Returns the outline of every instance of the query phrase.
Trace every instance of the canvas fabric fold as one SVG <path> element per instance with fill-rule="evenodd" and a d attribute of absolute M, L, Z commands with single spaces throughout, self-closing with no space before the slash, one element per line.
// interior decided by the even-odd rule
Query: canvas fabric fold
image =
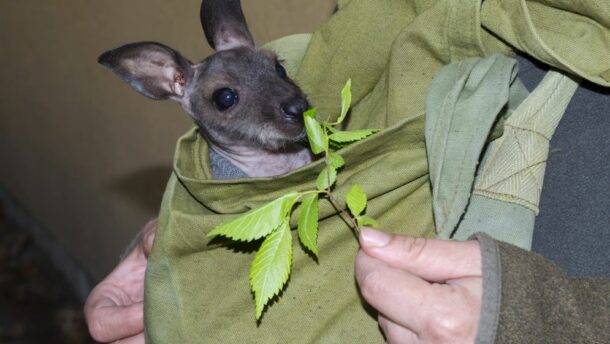
<path fill-rule="evenodd" d="M 437 75 L 430 86 L 426 100 L 426 142 L 430 174 L 436 228 L 439 237 L 447 239 L 452 237 L 468 206 L 480 158 L 485 149 L 489 136 L 497 119 L 510 116 L 517 105 L 521 103 L 529 93 L 516 77 L 517 73 L 516 60 L 498 54 L 485 58 L 470 58 L 460 63 L 447 65 Z"/>
<path fill-rule="evenodd" d="M 469 58 L 462 62 L 444 67 L 433 81 L 426 100 L 426 137 L 436 229 L 440 238 L 465 240 L 477 232 L 484 232 L 496 239 L 527 249 L 531 247 L 535 217 L 537 213 L 551 137 L 578 85 L 579 77 L 570 77 L 551 70 L 530 96 L 516 77 L 516 60 L 495 54 L 486 58 Z M 485 144 L 497 119 L 503 128 L 503 135 L 488 145 Z M 478 163 L 482 155 L 481 168 Z"/>
<path fill-rule="evenodd" d="M 494 238 L 530 250 L 532 242 L 535 216 L 537 215 L 546 164 L 548 157 L 550 140 L 568 104 L 579 84 L 579 78 L 567 76 L 555 71 L 549 71 L 541 83 L 504 123 L 504 135 L 490 144 L 475 182 L 471 202 L 463 221 L 452 238 L 464 240 L 476 232 L 485 232 Z"/>
<path fill-rule="evenodd" d="M 374 312 L 361 301 L 354 279 L 353 264 L 359 244 L 329 204 L 322 203 L 319 240 L 320 257 L 317 263 L 295 243 L 292 275 L 280 298 L 271 302 L 259 324 L 254 319 L 254 304 L 248 283 L 248 271 L 256 245 L 232 244 L 218 239 L 211 241 L 205 236 L 213 227 L 290 191 L 313 188 L 322 164 L 317 162 L 277 178 L 213 180 L 210 169 L 206 144 L 194 129 L 178 140 L 173 174 L 168 183 L 160 211 L 157 235 L 149 261 L 145 284 L 145 335 L 148 343 L 375 343 L 383 341 Z M 526 2 L 462 1 L 351 0 L 340 2 L 340 11 L 310 37 L 287 38 L 272 47 L 287 61 L 288 70 L 323 117 L 339 115 L 339 93 L 346 80 L 352 78 L 353 106 L 346 129 L 379 128 L 381 132 L 343 150 L 347 166 L 340 172 L 336 190 L 341 196 L 354 184 L 359 184 L 371 199 L 367 212 L 378 219 L 383 230 L 421 236 L 435 236 L 435 229 L 432 212 L 432 201 L 424 141 L 424 98 L 433 78 L 444 65 L 496 53 L 510 54 L 515 49 L 526 50 L 537 58 L 535 47 L 547 41 L 558 41 L 570 27 L 568 22 L 559 30 L 548 30 L 544 36 L 529 35 L 509 47 L 502 35 L 508 35 L 521 19 L 515 16 L 508 16 L 509 27 L 495 28 L 496 15 Z M 560 0 L 535 4 L 536 14 L 531 16 L 535 28 L 540 20 L 551 21 L 560 10 L 584 19 L 578 29 L 588 37 L 587 44 L 595 45 L 586 59 L 596 60 L 596 68 L 588 69 L 576 64 L 560 64 L 559 57 L 570 62 L 569 44 L 557 44 L 540 59 L 556 56 L 556 66 L 604 85 L 604 60 L 609 50 L 606 38 L 608 26 L 596 12 L 606 1 L 589 1 L 567 6 Z"/>

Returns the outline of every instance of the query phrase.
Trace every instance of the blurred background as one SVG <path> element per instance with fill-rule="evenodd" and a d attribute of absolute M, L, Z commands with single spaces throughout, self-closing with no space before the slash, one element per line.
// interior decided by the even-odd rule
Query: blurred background
<path fill-rule="evenodd" d="M 151 40 L 162 42 L 174 48 L 193 61 L 198 61 L 212 52 L 204 39 L 198 16 L 200 1 L 122 0 L 90 1 L 65 0 L 0 0 L 0 48 L 2 59 L 0 77 L 0 343 L 89 343 L 80 308 L 90 289 L 116 265 L 120 255 L 137 231 L 151 218 L 156 216 L 164 187 L 170 173 L 175 142 L 192 124 L 177 103 L 152 101 L 138 94 L 96 62 L 97 57 L 107 49 L 129 42 Z M 336 0 L 260 0 L 242 2 L 243 9 L 253 35 L 259 45 L 286 35 L 313 31 L 329 17 Z"/>

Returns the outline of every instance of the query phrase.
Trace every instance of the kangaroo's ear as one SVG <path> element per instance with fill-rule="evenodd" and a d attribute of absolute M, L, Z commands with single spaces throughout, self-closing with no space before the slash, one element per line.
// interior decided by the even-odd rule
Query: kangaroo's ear
<path fill-rule="evenodd" d="M 226 50 L 241 47 L 249 47 L 253 48 L 255 45 L 241 8 L 240 0 L 203 0 L 200 11 L 200 16 L 203 29 L 207 40 L 211 47 L 218 51 Z"/>
<path fill-rule="evenodd" d="M 191 62 L 184 58 L 177 52 L 163 44 L 152 42 L 140 42 L 125 45 L 105 52 L 98 58 L 98 62 L 111 70 L 140 93 L 150 98 L 159 100 L 168 98 L 179 100 L 184 94 L 184 89 L 193 76 L 193 66 Z"/>

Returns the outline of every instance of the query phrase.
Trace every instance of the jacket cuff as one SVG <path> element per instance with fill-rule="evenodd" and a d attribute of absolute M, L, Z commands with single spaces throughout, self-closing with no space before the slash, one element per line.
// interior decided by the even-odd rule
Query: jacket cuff
<path fill-rule="evenodd" d="M 480 244 L 482 263 L 483 291 L 481 307 L 481 311 L 475 344 L 485 344 L 494 343 L 496 337 L 500 313 L 501 297 L 501 269 L 499 251 L 497 242 L 487 235 L 483 233 L 477 233 L 470 238 L 478 240 Z"/>

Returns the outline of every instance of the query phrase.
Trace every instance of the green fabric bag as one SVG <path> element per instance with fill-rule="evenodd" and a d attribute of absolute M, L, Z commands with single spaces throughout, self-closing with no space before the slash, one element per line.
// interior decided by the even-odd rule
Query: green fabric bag
<path fill-rule="evenodd" d="M 503 39 L 545 61 L 607 86 L 609 25 L 599 13 L 607 0 L 567 5 L 558 0 L 541 3 L 496 1 L 465 1 L 350 0 L 340 2 L 340 11 L 313 35 L 306 49 L 304 36 L 285 40 L 275 47 L 296 71 L 290 71 L 322 116 L 339 114 L 339 93 L 346 79 L 352 78 L 354 107 L 346 129 L 381 128 L 382 132 L 343 150 L 346 166 L 339 176 L 336 191 L 341 196 L 354 184 L 359 184 L 371 199 L 366 213 L 379 219 L 381 229 L 420 236 L 435 236 L 424 138 L 424 97 L 432 79 L 442 66 L 468 57 L 485 56 L 494 52 L 511 53 Z M 255 322 L 253 300 L 248 283 L 248 272 L 256 245 L 239 245 L 206 238 L 206 234 L 215 226 L 290 191 L 313 188 L 315 178 L 322 167 L 319 161 L 280 177 L 222 181 L 212 180 L 207 160 L 207 144 L 192 130 L 179 140 L 175 158 L 175 170 L 167 186 L 160 213 L 157 235 L 149 261 L 145 284 L 145 323 L 147 343 L 342 343 L 346 342 L 369 343 L 383 342 L 374 313 L 361 303 L 353 275 L 353 261 L 359 246 L 353 235 L 329 205 L 322 203 L 319 239 L 320 258 L 318 264 L 295 243 L 292 275 L 280 298 L 270 304 L 260 323 Z M 555 18 L 579 20 L 579 28 L 593 48 L 581 51 L 595 64 L 585 68 L 567 51 L 572 45 L 556 43 L 572 30 L 568 22 L 540 35 L 519 33 L 523 40 L 509 41 L 524 19 L 509 14 L 518 7 L 525 12 L 531 5 L 537 9 L 527 17 L 534 24 L 552 22 Z M 554 43 L 551 50 L 542 49 L 548 41 Z M 513 25 L 506 28 L 504 20 Z"/>

